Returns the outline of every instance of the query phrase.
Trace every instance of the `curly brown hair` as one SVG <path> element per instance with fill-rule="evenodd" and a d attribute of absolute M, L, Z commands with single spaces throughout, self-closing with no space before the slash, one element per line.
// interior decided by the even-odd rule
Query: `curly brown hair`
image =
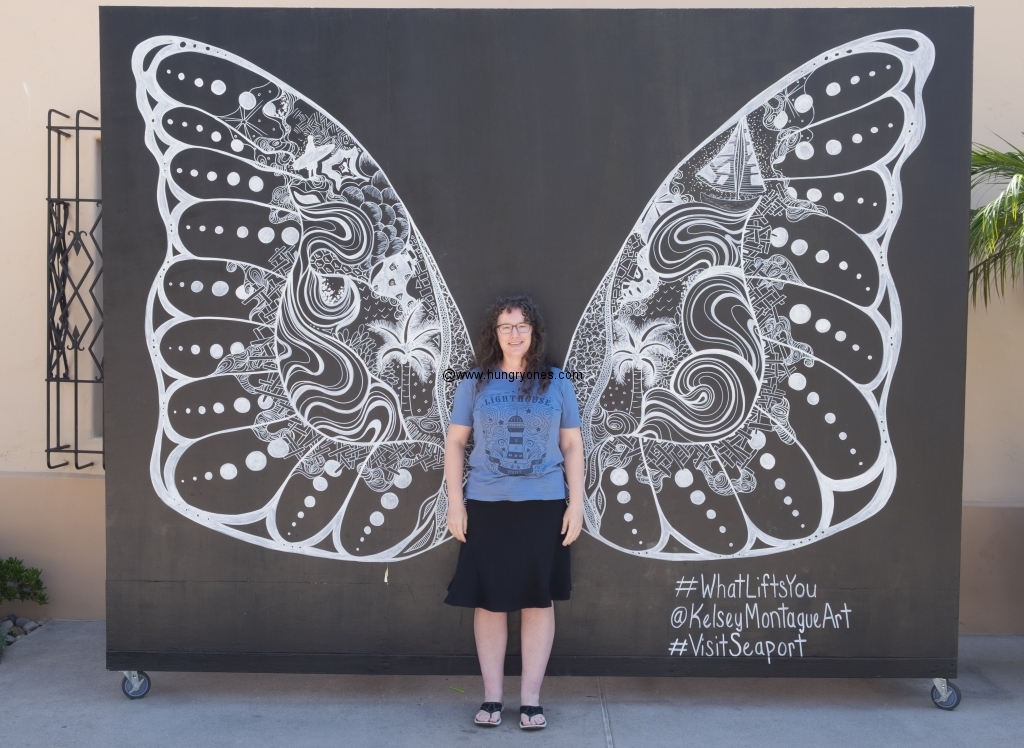
<path fill-rule="evenodd" d="M 499 370 L 504 355 L 498 339 L 497 320 L 502 313 L 518 309 L 532 328 L 530 345 L 524 358 L 525 370 L 520 386 L 520 392 L 524 394 L 541 393 L 545 392 L 551 381 L 550 374 L 552 363 L 548 357 L 546 345 L 547 341 L 546 328 L 538 307 L 528 295 L 513 295 L 499 298 L 487 309 L 480 331 L 480 338 L 476 356 L 476 366 L 484 372 L 495 372 Z M 486 379 L 477 380 L 477 392 L 483 389 Z"/>

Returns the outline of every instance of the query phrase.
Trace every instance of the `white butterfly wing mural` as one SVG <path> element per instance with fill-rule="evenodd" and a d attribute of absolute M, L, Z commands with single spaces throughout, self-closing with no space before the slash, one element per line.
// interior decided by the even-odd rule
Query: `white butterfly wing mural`
<path fill-rule="evenodd" d="M 166 257 L 151 287 L 145 328 L 160 393 L 160 420 L 151 460 L 152 483 L 163 501 L 181 514 L 212 529 L 268 548 L 339 559 L 386 560 L 411 557 L 446 539 L 443 446 L 454 388 L 438 375 L 446 368 L 467 368 L 472 351 L 465 325 L 426 245 L 393 187 L 364 147 L 335 119 L 283 82 L 226 51 L 179 37 L 155 37 L 137 46 L 133 57 L 138 107 L 146 122 L 146 143 L 159 165 L 157 200 L 167 234 Z"/>
<path fill-rule="evenodd" d="M 678 560 L 752 556 L 786 551 L 821 539 L 874 515 L 888 501 L 896 476 L 896 462 L 886 426 L 886 402 L 902 339 L 900 306 L 887 263 L 890 238 L 901 212 L 900 169 L 923 137 L 925 122 L 922 90 L 933 61 L 933 44 L 919 32 L 900 30 L 867 37 L 823 53 L 755 98 L 677 166 L 654 194 L 588 305 L 571 342 L 565 369 L 583 372 L 586 380 L 578 385 L 587 458 L 586 524 L 589 532 L 611 546 L 636 555 Z"/>
<path fill-rule="evenodd" d="M 573 337 L 565 368 L 586 374 L 578 388 L 587 456 L 586 529 L 600 540 L 628 553 L 681 561 L 780 552 L 820 539 L 877 513 L 890 496 L 897 468 L 885 426 L 886 399 L 900 344 L 900 309 L 886 263 L 890 236 L 901 212 L 900 169 L 925 132 L 921 91 L 934 58 L 931 42 L 915 31 L 899 31 L 868 37 L 823 54 L 760 95 L 674 169 L 649 203 L 585 310 Z M 151 461 L 152 484 L 164 502 L 193 521 L 248 542 L 284 551 L 350 560 L 401 560 L 444 542 L 443 443 L 454 389 L 438 373 L 469 368 L 473 353 L 464 322 L 424 241 L 383 171 L 343 125 L 281 81 L 231 53 L 181 37 L 157 37 L 140 44 L 132 58 L 148 147 L 160 165 L 157 202 L 167 231 L 167 254 L 150 292 L 146 329 L 160 393 L 160 418 Z"/>

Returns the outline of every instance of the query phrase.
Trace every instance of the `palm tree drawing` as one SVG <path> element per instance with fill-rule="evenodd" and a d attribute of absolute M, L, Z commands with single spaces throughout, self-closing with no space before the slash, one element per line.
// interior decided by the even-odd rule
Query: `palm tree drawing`
<path fill-rule="evenodd" d="M 675 348 L 670 337 L 675 327 L 672 320 L 664 318 L 646 321 L 640 326 L 628 319 L 617 319 L 613 322 L 614 340 L 611 361 L 616 383 L 623 384 L 628 373 L 632 372 L 632 387 L 630 397 L 630 413 L 639 416 L 639 412 L 634 413 L 634 409 L 639 410 L 644 386 L 650 387 L 661 373 L 662 361 L 675 355 Z"/>
<path fill-rule="evenodd" d="M 427 316 L 422 302 L 418 302 L 396 322 L 380 321 L 369 324 L 369 329 L 381 337 L 384 343 L 375 356 L 378 372 L 382 373 L 392 364 L 398 365 L 400 373 L 400 395 L 404 414 L 412 414 L 411 375 L 415 374 L 419 381 L 425 382 L 436 368 L 436 363 L 441 354 L 436 341 L 441 331 L 436 322 Z"/>

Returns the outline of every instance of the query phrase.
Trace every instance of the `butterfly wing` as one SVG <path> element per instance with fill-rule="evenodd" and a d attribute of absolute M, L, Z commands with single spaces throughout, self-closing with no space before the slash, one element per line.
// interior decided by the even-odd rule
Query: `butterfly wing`
<path fill-rule="evenodd" d="M 146 331 L 160 395 L 159 425 L 151 460 L 152 484 L 164 502 L 185 516 L 215 530 L 266 547 L 310 555 L 361 560 L 401 559 L 424 551 L 445 540 L 446 497 L 443 488 L 443 443 L 455 387 L 438 375 L 446 368 L 466 368 L 473 354 L 465 324 L 424 241 L 394 188 L 363 146 L 333 117 L 286 84 L 241 58 L 201 42 L 170 36 L 150 39 L 137 46 L 133 58 L 138 107 L 146 123 L 146 144 L 158 163 L 157 203 L 167 234 L 167 253 L 149 293 Z"/>
<path fill-rule="evenodd" d="M 668 559 L 697 559 L 771 554 L 814 542 L 872 516 L 886 504 L 895 481 L 896 463 L 886 426 L 886 401 L 902 338 L 899 300 L 887 264 L 890 239 L 902 206 L 900 171 L 925 132 L 922 90 L 933 61 L 933 44 L 919 32 L 900 30 L 867 37 L 823 53 L 756 97 L 671 171 L 645 209 L 589 303 L 572 339 L 565 367 L 586 376 L 578 387 L 587 455 L 586 523 L 589 533 L 625 552 Z"/>

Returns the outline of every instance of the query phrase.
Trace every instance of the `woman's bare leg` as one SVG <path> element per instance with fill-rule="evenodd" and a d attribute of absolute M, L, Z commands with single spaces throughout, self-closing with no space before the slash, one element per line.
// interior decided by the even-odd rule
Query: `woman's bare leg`
<path fill-rule="evenodd" d="M 526 608 L 522 609 L 521 634 L 522 661 L 521 704 L 535 706 L 540 704 L 540 691 L 552 647 L 555 630 L 555 619 L 553 606 L 545 608 Z M 545 720 L 543 715 L 537 715 L 527 720 L 524 715 L 522 723 L 544 724 Z"/>
<path fill-rule="evenodd" d="M 485 702 L 501 702 L 503 694 L 504 661 L 508 635 L 506 613 L 496 613 L 480 608 L 475 608 L 474 629 L 478 657 L 483 677 Z M 475 715 L 478 721 L 490 720 L 497 723 L 501 715 L 497 713 L 491 715 L 482 710 Z"/>

